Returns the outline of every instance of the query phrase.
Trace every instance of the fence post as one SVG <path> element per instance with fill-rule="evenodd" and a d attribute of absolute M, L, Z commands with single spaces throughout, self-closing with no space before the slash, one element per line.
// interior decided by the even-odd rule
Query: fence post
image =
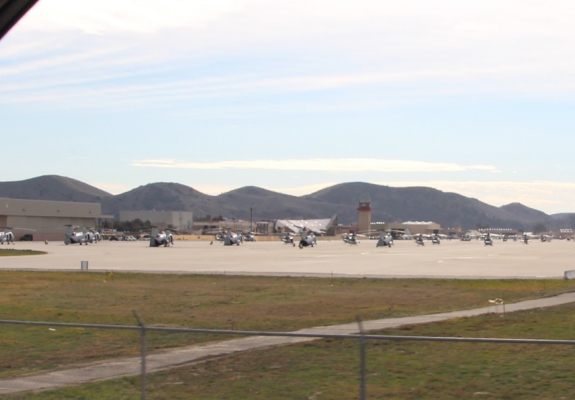
<path fill-rule="evenodd" d="M 359 315 L 356 316 L 360 334 L 360 393 L 359 400 L 366 400 L 366 373 L 365 346 L 365 342 L 363 326 L 362 321 Z"/>
<path fill-rule="evenodd" d="M 147 336 L 147 332 L 146 327 L 136 310 L 133 310 L 133 313 L 138 322 L 138 323 L 141 328 L 140 333 L 141 331 L 141 341 L 140 345 L 141 349 L 140 348 L 141 358 L 141 400 L 146 400 L 146 368 Z"/>

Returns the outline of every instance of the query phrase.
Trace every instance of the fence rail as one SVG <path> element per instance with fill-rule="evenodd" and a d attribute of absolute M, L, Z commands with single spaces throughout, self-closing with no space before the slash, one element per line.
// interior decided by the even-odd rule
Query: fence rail
<path fill-rule="evenodd" d="M 365 400 L 367 396 L 365 382 L 366 373 L 365 361 L 366 357 L 365 348 L 367 340 L 411 341 L 477 343 L 512 344 L 553 345 L 575 345 L 575 340 L 524 339 L 484 338 L 461 337 L 406 336 L 366 334 L 363 329 L 361 318 L 357 317 L 358 328 L 359 334 L 340 334 L 318 333 L 249 331 L 231 330 L 186 328 L 147 326 L 135 310 L 134 315 L 138 321 L 138 325 L 116 325 L 94 324 L 68 323 L 36 321 L 0 320 L 0 324 L 11 325 L 42 326 L 76 328 L 122 330 L 140 331 L 141 383 L 141 399 L 146 400 L 146 381 L 147 331 L 162 332 L 220 334 L 251 336 L 284 337 L 322 339 L 320 338 L 339 339 L 353 339 L 358 340 L 360 353 L 359 378 L 359 399 Z"/>

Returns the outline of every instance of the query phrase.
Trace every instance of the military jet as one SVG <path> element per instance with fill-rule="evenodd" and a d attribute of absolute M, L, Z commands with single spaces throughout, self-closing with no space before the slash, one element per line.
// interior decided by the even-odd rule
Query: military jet
<path fill-rule="evenodd" d="M 236 245 L 240 246 L 240 243 L 243 243 L 243 237 L 242 235 L 234 234 L 228 229 L 224 240 L 224 244 L 225 246 Z"/>
<path fill-rule="evenodd" d="M 312 247 L 317 244 L 316 239 L 316 238 L 313 232 L 308 233 L 307 230 L 304 229 L 301 234 L 301 239 L 299 243 L 299 248 L 301 249 L 304 247 L 308 247 L 308 246 Z"/>
<path fill-rule="evenodd" d="M 150 242 L 149 247 L 157 247 L 162 246 L 167 247 L 174 244 L 173 236 L 170 230 L 163 231 L 159 231 L 158 228 L 153 227 L 151 231 L 150 238 Z"/>
<path fill-rule="evenodd" d="M 494 246 L 493 245 L 493 241 L 490 234 L 488 233 L 484 240 L 484 245 Z"/>
<path fill-rule="evenodd" d="M 3 232 L 0 232 L 0 244 L 2 244 L 3 245 L 5 241 L 9 245 L 11 241 L 13 245 L 14 243 L 14 235 L 11 231 L 11 228 L 5 228 Z"/>
<path fill-rule="evenodd" d="M 385 234 L 384 232 L 381 232 L 379 236 L 378 241 L 376 245 L 376 247 L 385 246 L 391 247 L 393 244 L 393 240 L 390 234 L 389 233 Z"/>

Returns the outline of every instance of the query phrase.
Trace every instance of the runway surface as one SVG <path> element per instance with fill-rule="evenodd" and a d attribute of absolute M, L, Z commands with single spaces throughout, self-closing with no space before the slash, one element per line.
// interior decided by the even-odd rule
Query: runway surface
<path fill-rule="evenodd" d="M 365 240 L 353 247 L 339 240 L 321 241 L 313 248 L 300 248 L 278 242 L 245 243 L 239 246 L 223 246 L 220 242 L 188 241 L 177 241 L 173 247 L 150 248 L 146 241 L 132 242 L 103 242 L 87 245 L 66 245 L 62 243 L 52 242 L 46 245 L 42 242 L 19 242 L 2 248 L 30 249 L 48 251 L 49 255 L 39 256 L 0 257 L 0 269 L 69 270 L 79 270 L 81 261 L 88 261 L 90 270 L 157 272 L 172 273 L 197 273 L 312 276 L 339 276 L 400 277 L 504 278 L 563 278 L 564 271 L 575 269 L 575 242 L 555 240 L 549 243 L 534 241 L 527 245 L 517 242 L 495 241 L 493 246 L 485 246 L 482 241 L 444 241 L 439 245 L 417 246 L 413 241 L 396 241 L 392 248 L 382 247 L 376 248 L 376 241 Z"/>

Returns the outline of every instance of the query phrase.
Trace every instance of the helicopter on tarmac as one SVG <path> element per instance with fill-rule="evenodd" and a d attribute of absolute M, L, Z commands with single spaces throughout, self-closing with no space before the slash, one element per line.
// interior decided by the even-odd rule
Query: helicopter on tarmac
<path fill-rule="evenodd" d="M 541 241 L 544 242 L 551 242 L 553 237 L 550 235 L 541 235 Z"/>
<path fill-rule="evenodd" d="M 236 245 L 240 246 L 240 243 L 243 243 L 243 236 L 238 234 L 233 234 L 229 228 L 226 233 L 226 235 L 224 239 L 224 244 L 225 246 Z"/>
<path fill-rule="evenodd" d="M 308 246 L 313 247 L 317 244 L 316 238 L 313 232 L 308 233 L 307 229 L 303 229 L 301 235 L 301 239 L 299 243 L 299 248 L 301 249 Z"/>
<path fill-rule="evenodd" d="M 434 235 L 433 235 L 431 239 L 432 245 L 435 244 L 436 244 L 440 245 L 441 243 L 439 236 L 436 234 Z"/>
<path fill-rule="evenodd" d="M 295 247 L 294 241 L 294 237 L 287 232 L 281 237 L 281 241 L 285 244 L 293 244 Z"/>
<path fill-rule="evenodd" d="M 530 240 L 529 236 L 526 234 L 524 234 L 522 239 L 522 243 L 525 244 L 529 244 Z"/>
<path fill-rule="evenodd" d="M 94 241 L 99 241 L 99 233 L 96 235 L 93 230 L 88 230 L 87 228 L 83 228 L 81 232 L 76 230 L 80 228 L 78 226 L 66 225 L 66 232 L 64 242 L 65 245 L 72 244 L 83 244 L 94 243 Z"/>
<path fill-rule="evenodd" d="M 349 232 L 351 233 L 344 234 L 342 238 L 344 243 L 346 243 L 352 245 L 357 245 L 358 243 L 355 232 Z"/>
<path fill-rule="evenodd" d="M 0 232 L 0 244 L 2 244 L 3 245 L 5 241 L 9 245 L 11 241 L 13 245 L 14 243 L 14 235 L 11 231 L 11 228 L 6 227 L 3 232 Z"/>
<path fill-rule="evenodd" d="M 492 239 L 490 234 L 488 233 L 484 240 L 484 245 L 488 245 L 493 246 L 493 239 Z"/>
<path fill-rule="evenodd" d="M 255 233 L 253 232 L 249 232 L 244 234 L 243 235 L 243 241 L 251 242 L 255 242 Z"/>
<path fill-rule="evenodd" d="M 0 244 L 4 244 L 5 241 L 8 244 L 12 243 L 13 245 L 14 243 L 15 235 L 13 234 L 12 229 L 22 230 L 27 231 L 36 231 L 33 229 L 20 228 L 6 227 L 0 227 L 4 229 L 4 231 L 0 231 Z"/>
<path fill-rule="evenodd" d="M 386 246 L 391 247 L 393 244 L 393 240 L 390 234 L 389 233 L 385 234 L 384 232 L 380 232 L 380 233 L 376 247 L 380 247 L 381 246 L 385 247 Z"/>
<path fill-rule="evenodd" d="M 424 242 L 422 234 L 420 234 L 416 237 L 415 242 L 419 247 L 419 245 L 424 246 L 425 244 L 425 242 Z"/>
<path fill-rule="evenodd" d="M 172 232 L 170 230 L 162 231 L 160 232 L 157 227 L 153 227 L 151 231 L 150 238 L 150 247 L 157 247 L 162 246 L 166 247 L 174 244 L 174 240 Z"/>

